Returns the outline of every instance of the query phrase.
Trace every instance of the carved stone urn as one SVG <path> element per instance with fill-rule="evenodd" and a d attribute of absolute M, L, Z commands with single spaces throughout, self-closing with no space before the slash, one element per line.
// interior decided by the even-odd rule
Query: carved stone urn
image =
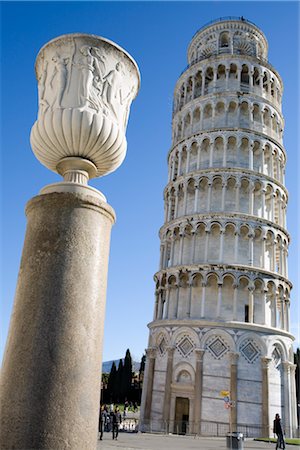
<path fill-rule="evenodd" d="M 51 170 L 62 175 L 65 181 L 83 184 L 87 184 L 88 179 L 105 175 L 117 169 L 125 158 L 127 143 L 125 135 L 130 106 L 139 89 L 140 77 L 137 65 L 131 56 L 119 46 L 108 40 L 94 35 L 80 34 L 70 34 L 58 37 L 47 43 L 39 52 L 36 62 L 36 71 L 39 93 L 39 109 L 38 118 L 31 130 L 31 144 L 35 155 L 40 162 Z"/>

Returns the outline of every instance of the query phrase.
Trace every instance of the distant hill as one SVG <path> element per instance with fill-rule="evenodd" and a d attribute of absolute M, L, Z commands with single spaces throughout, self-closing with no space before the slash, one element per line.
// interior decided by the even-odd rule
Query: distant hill
<path fill-rule="evenodd" d="M 113 363 L 114 361 L 116 366 L 118 369 L 119 359 L 116 360 L 106 361 L 102 363 L 102 373 L 110 373 L 110 371 Z M 138 372 L 140 368 L 140 362 L 132 361 L 133 372 Z M 124 362 L 124 358 L 122 358 L 123 364 Z"/>

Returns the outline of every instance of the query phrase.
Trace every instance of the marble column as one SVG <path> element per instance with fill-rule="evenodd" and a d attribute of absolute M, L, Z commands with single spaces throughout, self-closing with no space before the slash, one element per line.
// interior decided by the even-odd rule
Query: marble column
<path fill-rule="evenodd" d="M 167 362 L 166 376 L 165 383 L 165 389 L 163 405 L 163 422 L 164 422 L 163 426 L 166 430 L 167 432 L 169 431 L 170 421 L 170 408 L 171 392 L 171 388 L 173 369 L 173 357 L 175 349 L 174 347 L 168 347 L 167 352 L 168 353 Z"/>
<path fill-rule="evenodd" d="M 3 362 L 1 408 L 3 422 L 1 428 L 1 449 L 65 449 L 67 441 L 70 448 L 79 450 L 96 448 L 100 393 L 102 340 L 104 323 L 110 233 L 115 217 L 111 207 L 95 197 L 82 194 L 55 192 L 34 197 L 26 206 L 27 228 L 9 333 Z"/>
<path fill-rule="evenodd" d="M 292 436 L 292 424 L 291 419 L 292 415 L 291 408 L 291 379 L 290 375 L 291 375 L 290 367 L 291 363 L 288 361 L 284 361 L 283 363 L 282 361 L 283 370 L 283 374 L 284 396 L 284 426 L 285 432 L 287 437 L 291 438 Z"/>
<path fill-rule="evenodd" d="M 143 428 L 149 429 L 151 415 L 152 395 L 155 367 L 156 349 L 149 347 L 146 352 L 147 369 L 146 373 L 147 377 L 144 381 L 145 396 L 143 414 L 142 420 L 141 420 Z"/>
<path fill-rule="evenodd" d="M 295 433 L 297 425 L 297 409 L 296 388 L 296 384 L 295 373 L 297 365 L 290 363 L 290 367 L 291 387 L 291 422 L 292 428 L 291 433 L 291 437 L 295 437 Z"/>
<path fill-rule="evenodd" d="M 199 349 L 195 349 L 196 362 L 195 379 L 194 402 L 194 434 L 198 435 L 201 434 L 201 417 L 202 395 L 203 373 L 203 359 L 205 350 Z"/>
<path fill-rule="evenodd" d="M 230 411 L 231 415 L 231 420 L 232 432 L 236 432 L 237 430 L 237 422 L 238 424 L 237 417 L 237 379 L 238 381 L 237 373 L 237 369 L 238 363 L 239 353 L 231 352 L 229 353 L 230 363 L 230 395 L 232 403 L 232 406 Z"/>
<path fill-rule="evenodd" d="M 262 375 L 262 390 L 261 394 L 262 406 L 261 422 L 262 426 L 262 431 L 261 435 L 265 437 L 269 437 L 271 431 L 270 427 L 269 406 L 269 366 L 272 360 L 266 357 L 261 357 Z"/>

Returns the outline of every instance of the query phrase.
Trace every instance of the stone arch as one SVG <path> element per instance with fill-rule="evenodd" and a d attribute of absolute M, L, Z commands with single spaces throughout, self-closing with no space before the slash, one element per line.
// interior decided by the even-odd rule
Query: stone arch
<path fill-rule="evenodd" d="M 196 107 L 193 111 L 193 132 L 197 132 L 200 128 L 201 112 L 201 111 L 200 107 Z"/>
<path fill-rule="evenodd" d="M 207 258 L 209 262 L 219 262 L 220 255 L 220 251 L 221 229 L 221 225 L 217 222 L 211 223 L 209 237 L 208 254 Z"/>
<path fill-rule="evenodd" d="M 166 353 L 167 349 L 169 345 L 170 339 L 167 332 L 164 330 L 161 329 L 157 330 L 157 335 L 154 334 L 154 338 L 156 349 L 157 347 L 157 352 L 158 356 L 163 357 Z"/>
<path fill-rule="evenodd" d="M 220 281 L 217 274 L 213 272 L 211 272 L 206 275 L 206 292 L 205 296 L 206 300 L 208 299 L 210 300 L 205 302 L 205 309 L 204 313 L 205 317 L 206 318 L 214 320 L 216 316 L 218 297 L 218 285 Z"/>
<path fill-rule="evenodd" d="M 284 405 L 285 401 L 284 396 L 284 375 L 283 362 L 285 362 L 287 358 L 287 354 L 285 346 L 281 340 L 277 339 L 270 344 L 268 349 L 271 360 L 271 363 L 269 369 L 269 376 L 272 380 L 273 389 L 270 393 L 270 415 L 274 417 L 277 412 L 281 415 L 283 423 L 285 422 L 285 409 Z"/>
<path fill-rule="evenodd" d="M 258 92 L 258 88 L 260 87 L 260 70 L 259 68 L 255 66 L 253 71 L 252 80 L 253 80 L 252 82 L 254 90 L 254 92 Z"/>
<path fill-rule="evenodd" d="M 230 167 L 236 167 L 237 165 L 237 140 L 236 136 L 230 136 L 228 137 L 227 148 L 227 158 L 226 165 Z"/>
<path fill-rule="evenodd" d="M 178 343 L 182 341 L 184 337 L 188 337 L 192 343 L 193 345 L 193 349 L 198 348 L 199 346 L 199 339 L 198 335 L 194 329 L 190 327 L 186 327 L 184 326 L 176 329 L 173 334 L 172 337 L 171 341 L 172 345 L 177 347 Z M 191 353 L 190 351 L 189 354 Z"/>
<path fill-rule="evenodd" d="M 223 254 L 223 261 L 228 264 L 232 263 L 235 259 L 235 242 L 236 226 L 233 222 L 229 222 L 227 223 L 226 223 L 224 228 L 225 228 L 224 236 L 223 241 L 224 239 L 223 246 L 224 247 Z"/>
<path fill-rule="evenodd" d="M 219 48 L 222 49 L 227 49 L 229 47 L 230 43 L 230 36 L 228 32 L 227 31 L 223 31 L 225 32 L 220 33 L 219 40 Z"/>
<path fill-rule="evenodd" d="M 237 101 L 231 100 L 230 100 L 228 104 L 228 107 L 227 112 L 228 110 L 227 119 L 227 126 L 235 126 L 236 124 L 238 108 L 238 104 Z"/>
<path fill-rule="evenodd" d="M 194 262 L 197 263 L 204 262 L 205 252 L 206 228 L 206 224 L 202 222 L 196 224 L 196 238 L 194 256 Z"/>
<path fill-rule="evenodd" d="M 248 127 L 249 125 L 249 105 L 247 101 L 243 100 L 242 100 L 239 107 L 240 111 L 240 126 Z"/>
<path fill-rule="evenodd" d="M 246 137 L 242 137 L 240 141 L 240 145 L 238 153 L 239 157 L 239 166 L 243 168 L 249 168 L 249 158 L 250 144 L 249 139 Z"/>
<path fill-rule="evenodd" d="M 232 175 L 230 175 L 227 179 L 225 197 L 224 207 L 225 211 L 235 211 L 236 203 L 236 177 Z"/>
<path fill-rule="evenodd" d="M 253 214 L 259 217 L 263 216 L 262 215 L 262 193 L 263 185 L 261 180 L 260 179 L 256 179 L 254 182 L 253 199 Z"/>
<path fill-rule="evenodd" d="M 203 169 L 207 168 L 209 167 L 210 151 L 210 141 L 208 138 L 204 138 L 201 143 L 200 148 L 200 168 Z"/>
<path fill-rule="evenodd" d="M 203 288 L 203 284 L 204 280 L 202 274 L 198 272 L 194 273 L 191 277 L 191 290 L 192 288 L 191 295 L 191 317 L 196 318 L 200 318 L 201 316 L 201 305 Z"/>
<path fill-rule="evenodd" d="M 264 110 L 263 111 L 263 121 L 264 127 L 266 127 L 270 128 L 271 126 L 271 109 L 270 111 L 269 107 L 265 106 Z"/>
<path fill-rule="evenodd" d="M 215 359 L 219 359 L 223 358 L 224 355 L 230 351 L 235 351 L 236 349 L 236 345 L 232 337 L 227 331 L 220 329 L 213 329 L 215 330 L 210 330 L 206 333 L 205 334 L 200 341 L 200 345 L 203 349 L 207 350 L 209 345 L 211 346 L 212 342 L 217 338 L 221 338 L 220 339 L 225 345 L 227 347 L 225 351 L 221 354 L 219 358 L 218 358 L 218 354 L 216 352 L 216 358 Z M 210 347 L 209 352 L 213 351 Z M 205 352 L 205 356 L 206 354 L 208 352 Z"/>
<path fill-rule="evenodd" d="M 249 322 L 249 288 L 250 280 L 247 276 L 243 274 L 238 277 L 237 296 L 237 307 L 236 316 L 238 321 L 243 322 Z"/>
<path fill-rule="evenodd" d="M 243 64 L 242 66 L 241 75 L 241 84 L 244 85 L 249 85 L 249 80 L 250 76 L 249 75 L 250 71 L 248 66 L 247 64 Z"/>
<path fill-rule="evenodd" d="M 196 140 L 193 140 L 190 147 L 190 152 L 189 167 L 189 171 L 195 171 L 197 168 L 198 150 L 198 144 Z"/>
<path fill-rule="evenodd" d="M 202 73 L 200 70 L 196 72 L 195 79 L 195 84 L 194 97 L 197 98 L 201 96 L 202 92 Z"/>
<path fill-rule="evenodd" d="M 219 136 L 217 136 L 214 141 L 213 162 L 213 166 L 216 167 L 222 167 L 223 163 L 224 149 L 224 141 L 223 137 Z"/>
<path fill-rule="evenodd" d="M 250 183 L 248 178 L 246 177 L 242 177 L 241 180 L 239 192 L 239 212 L 249 214 L 249 197 L 250 191 L 249 193 L 250 187 Z"/>
<path fill-rule="evenodd" d="M 184 136 L 188 137 L 191 133 L 191 122 L 192 124 L 191 113 L 189 112 L 188 111 L 184 118 L 184 130 L 183 128 Z"/>
<path fill-rule="evenodd" d="M 263 340 L 258 337 L 256 333 L 250 332 L 246 332 L 239 337 L 237 343 L 237 349 L 241 356 L 239 363 L 243 364 L 244 360 L 247 364 L 257 364 L 260 371 L 260 358 L 267 354 L 267 348 Z"/>
<path fill-rule="evenodd" d="M 276 286 L 273 280 L 269 280 L 267 283 L 266 288 L 266 324 L 272 327 L 276 327 L 277 323 L 277 316 L 276 291 Z"/>
<path fill-rule="evenodd" d="M 262 279 L 258 277 L 253 281 L 254 286 L 253 295 L 253 322 L 257 324 L 264 325 L 265 323 L 265 305 L 264 296 L 265 298 L 264 291 L 264 283 Z"/>
<path fill-rule="evenodd" d="M 211 195 L 211 211 L 219 211 L 221 210 L 222 202 L 222 178 L 219 174 L 213 178 L 212 182 Z"/>
<path fill-rule="evenodd" d="M 227 321 L 232 320 L 233 314 L 233 306 L 234 290 L 235 280 L 236 282 L 234 275 L 231 273 L 225 272 L 222 277 L 222 294 L 221 311 L 220 315 L 222 319 L 223 320 Z"/>
<path fill-rule="evenodd" d="M 210 93 L 212 89 L 213 80 L 214 76 L 214 69 L 210 66 L 206 68 L 205 74 L 204 91 L 204 95 Z"/>
<path fill-rule="evenodd" d="M 262 247 L 263 241 L 263 230 L 261 226 L 257 226 L 254 230 L 253 243 L 253 265 L 256 267 L 262 267 L 262 255 L 263 251 L 264 251 Z"/>
<path fill-rule="evenodd" d="M 199 188 L 199 193 L 198 206 L 199 204 L 198 210 L 202 212 L 207 211 L 207 196 L 209 180 L 208 177 L 201 177 L 200 182 L 199 180 L 199 185 L 198 190 Z"/>
<path fill-rule="evenodd" d="M 193 385 L 194 384 L 195 376 L 195 371 L 192 365 L 189 363 L 185 361 L 184 362 L 180 361 L 174 366 L 173 373 L 173 382 L 183 384 L 189 384 Z M 181 379 L 181 375 L 185 375 L 186 372 L 189 376 L 189 378 L 184 376 L 182 382 Z"/>

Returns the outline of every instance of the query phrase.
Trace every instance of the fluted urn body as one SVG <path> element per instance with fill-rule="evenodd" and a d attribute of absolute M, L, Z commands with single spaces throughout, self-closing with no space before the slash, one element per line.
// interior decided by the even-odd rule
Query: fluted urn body
<path fill-rule="evenodd" d="M 188 66 L 176 83 L 174 94 L 171 149 L 168 154 L 169 179 L 164 191 L 165 222 L 160 231 L 161 249 L 159 270 L 154 276 L 156 284 L 154 317 L 150 325 L 149 348 L 142 403 L 142 422 L 146 430 L 165 430 L 177 433 L 226 434 L 232 428 L 252 436 L 272 434 L 272 421 L 276 412 L 280 413 L 288 433 L 292 434 L 296 424 L 295 393 L 292 336 L 289 330 L 290 282 L 288 278 L 287 255 L 289 240 L 285 219 L 288 194 L 284 184 L 286 153 L 282 141 L 284 122 L 281 110 L 283 83 L 278 73 L 267 61 L 268 44 L 262 30 L 246 20 L 240 18 L 213 22 L 196 33 L 188 48 Z M 223 391 L 229 391 L 231 403 L 224 409 Z"/>
<path fill-rule="evenodd" d="M 98 36 L 81 34 L 70 34 L 61 36 L 49 42 L 39 52 L 36 63 L 36 75 L 38 80 L 39 98 L 39 109 L 38 118 L 31 131 L 31 144 L 35 155 L 42 164 L 53 171 L 64 175 L 67 181 L 82 181 L 81 175 L 88 174 L 88 178 L 103 176 L 115 170 L 122 162 L 125 156 L 127 144 L 125 135 L 130 106 L 138 91 L 140 78 L 136 63 L 123 49 L 108 40 Z"/>

